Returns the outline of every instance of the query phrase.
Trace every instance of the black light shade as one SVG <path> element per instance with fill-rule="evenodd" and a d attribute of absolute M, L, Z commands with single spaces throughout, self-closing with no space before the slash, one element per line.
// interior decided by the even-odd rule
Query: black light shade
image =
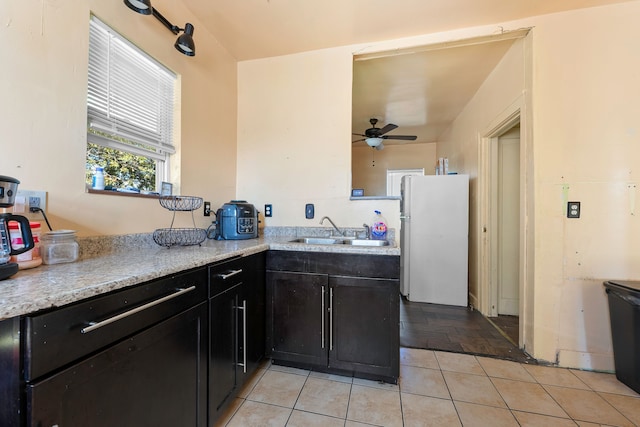
<path fill-rule="evenodd" d="M 191 23 L 186 23 L 184 31 L 177 39 L 174 46 L 179 51 L 184 54 L 188 56 L 195 56 L 195 45 L 192 37 L 194 32 L 194 27 Z"/>
<path fill-rule="evenodd" d="M 141 14 L 146 15 L 152 15 L 152 8 L 150 0 L 124 0 L 124 4 L 131 9 Z"/>
<path fill-rule="evenodd" d="M 187 22 L 184 29 L 182 29 L 168 21 L 158 10 L 151 7 L 151 0 L 124 0 L 124 4 L 131 9 L 144 15 L 152 15 L 174 34 L 179 34 L 181 30 L 183 33 L 177 39 L 174 45 L 178 51 L 188 56 L 195 56 L 195 45 L 193 40 L 194 26 Z"/>

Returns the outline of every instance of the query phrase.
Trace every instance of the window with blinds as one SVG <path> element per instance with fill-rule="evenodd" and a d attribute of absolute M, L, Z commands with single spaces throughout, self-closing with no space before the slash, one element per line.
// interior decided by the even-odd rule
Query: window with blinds
<path fill-rule="evenodd" d="M 97 166 L 104 167 L 106 184 L 114 189 L 124 188 L 155 191 L 166 178 L 170 155 L 176 151 L 173 144 L 176 75 L 132 44 L 93 15 L 90 22 L 88 88 L 87 105 L 88 109 L 87 182 L 89 182 L 93 169 Z"/>

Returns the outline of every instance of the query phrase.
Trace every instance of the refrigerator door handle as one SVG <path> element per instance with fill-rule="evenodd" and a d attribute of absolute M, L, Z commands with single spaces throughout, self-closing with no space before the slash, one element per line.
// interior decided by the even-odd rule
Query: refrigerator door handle
<path fill-rule="evenodd" d="M 412 217 L 409 215 L 402 215 L 401 214 L 400 219 L 409 219 Z"/>

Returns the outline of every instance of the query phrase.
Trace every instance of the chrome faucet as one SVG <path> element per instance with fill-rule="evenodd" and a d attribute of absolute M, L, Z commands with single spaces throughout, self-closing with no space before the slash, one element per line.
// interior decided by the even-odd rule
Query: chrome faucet
<path fill-rule="evenodd" d="M 370 239 L 370 228 L 368 224 L 364 223 L 363 226 L 365 229 L 365 239 Z"/>
<path fill-rule="evenodd" d="M 322 225 L 325 219 L 329 221 L 333 227 L 338 233 L 339 235 L 344 236 L 344 232 L 339 229 L 335 224 L 328 216 L 324 216 L 320 221 L 321 226 Z"/>

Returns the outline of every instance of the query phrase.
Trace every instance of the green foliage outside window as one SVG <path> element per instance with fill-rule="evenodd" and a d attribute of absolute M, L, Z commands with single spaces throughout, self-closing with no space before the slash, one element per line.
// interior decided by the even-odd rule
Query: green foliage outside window
<path fill-rule="evenodd" d="M 105 188 L 110 189 L 133 187 L 141 191 L 156 191 L 156 161 L 147 157 L 136 155 L 111 148 L 88 142 L 87 145 L 87 159 L 85 175 L 87 184 L 91 185 L 92 177 L 96 167 L 100 166 L 104 168 L 105 180 Z"/>

